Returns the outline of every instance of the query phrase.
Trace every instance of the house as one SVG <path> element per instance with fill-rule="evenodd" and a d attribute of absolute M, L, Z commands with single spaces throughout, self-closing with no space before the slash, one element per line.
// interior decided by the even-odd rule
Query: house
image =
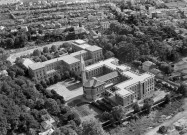
<path fill-rule="evenodd" d="M 142 63 L 142 68 L 144 71 L 148 71 L 157 66 L 156 65 L 156 64 L 150 61 L 146 61 Z"/>
<path fill-rule="evenodd" d="M 43 121 L 41 124 L 42 128 L 45 130 L 49 130 L 49 129 L 53 128 L 53 123 L 54 125 L 55 121 L 49 114 L 44 114 L 46 115 L 42 115 L 41 117 Z"/>
<path fill-rule="evenodd" d="M 157 77 L 159 78 L 163 78 L 164 76 L 160 70 L 155 68 L 153 68 L 150 70 L 148 71 L 153 74 Z"/>
<path fill-rule="evenodd" d="M 49 129 L 43 132 L 39 133 L 39 135 L 50 135 L 55 131 L 52 129 L 53 128 Z"/>

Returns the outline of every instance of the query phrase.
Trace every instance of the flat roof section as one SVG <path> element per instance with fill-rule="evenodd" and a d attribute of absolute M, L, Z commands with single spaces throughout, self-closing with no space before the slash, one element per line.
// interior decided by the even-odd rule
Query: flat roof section
<path fill-rule="evenodd" d="M 95 45 L 91 46 L 85 49 L 92 52 L 100 50 L 102 50 L 102 48 L 98 46 Z"/>
<path fill-rule="evenodd" d="M 68 64 L 72 64 L 80 61 L 80 60 L 70 55 L 67 55 L 63 57 L 62 58 L 61 60 Z"/>
<path fill-rule="evenodd" d="M 78 39 L 79 40 L 75 40 L 74 43 L 79 45 L 87 43 L 86 42 L 86 41 Z"/>
<path fill-rule="evenodd" d="M 117 62 L 118 64 L 118 59 L 114 58 L 110 58 L 102 61 L 98 61 L 100 62 L 87 66 L 86 69 L 88 71 L 93 70 L 97 68 L 102 66 L 106 66 L 113 69 L 114 70 L 118 69 L 117 68 L 117 67 L 122 70 L 124 70 L 122 71 L 130 69 L 130 67 L 125 65 L 118 65 Z"/>
<path fill-rule="evenodd" d="M 91 47 L 91 45 L 87 44 L 83 44 L 79 45 L 75 45 L 85 50 L 87 48 Z"/>
<path fill-rule="evenodd" d="M 121 97 L 126 97 L 133 94 L 134 92 L 130 90 L 122 89 L 117 91 L 116 90 L 116 94 L 123 96 Z"/>

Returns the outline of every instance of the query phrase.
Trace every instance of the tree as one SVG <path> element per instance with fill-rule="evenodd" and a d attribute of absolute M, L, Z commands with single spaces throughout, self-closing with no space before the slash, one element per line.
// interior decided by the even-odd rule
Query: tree
<path fill-rule="evenodd" d="M 124 44 L 124 42 L 120 42 L 119 45 L 121 47 L 119 47 L 117 55 L 119 59 L 125 62 L 131 62 L 139 57 L 139 51 L 134 44 L 129 43 L 125 44 L 127 43 Z"/>
<path fill-rule="evenodd" d="M 111 119 L 112 115 L 108 112 L 104 111 L 106 112 L 104 112 L 101 114 L 101 118 L 106 121 Z"/>
<path fill-rule="evenodd" d="M 165 103 L 170 103 L 171 101 L 171 96 L 172 95 L 168 94 L 166 95 L 165 96 Z"/>
<path fill-rule="evenodd" d="M 149 112 L 150 114 L 152 106 L 154 102 L 152 98 L 148 98 L 144 100 L 143 110 L 144 108 L 148 114 Z"/>
<path fill-rule="evenodd" d="M 44 105 L 44 103 L 45 103 L 43 99 L 38 99 L 36 102 L 35 108 L 37 108 L 39 110 L 43 109 Z"/>
<path fill-rule="evenodd" d="M 59 82 L 61 79 L 61 78 L 60 74 L 55 74 L 55 77 L 54 75 L 55 82 Z"/>
<path fill-rule="evenodd" d="M 45 107 L 50 114 L 55 115 L 55 116 L 59 114 L 60 110 L 60 109 L 57 103 L 54 99 L 50 98 L 48 98 L 45 103 Z"/>
<path fill-rule="evenodd" d="M 14 40 L 11 38 L 7 38 L 5 42 L 6 42 L 6 46 L 9 48 L 13 48 L 14 46 Z"/>
<path fill-rule="evenodd" d="M 133 63 L 134 66 L 138 67 L 142 65 L 142 62 L 137 60 L 134 60 Z"/>
<path fill-rule="evenodd" d="M 54 57 L 50 54 L 46 54 L 48 55 L 44 55 L 46 56 L 48 60 L 50 60 Z"/>
<path fill-rule="evenodd" d="M 0 122 L 0 131 L 1 135 L 7 135 L 7 131 L 12 128 L 10 126 L 10 125 L 7 121 L 6 117 L 3 117 L 1 113 Z"/>
<path fill-rule="evenodd" d="M 47 88 L 47 85 L 45 81 L 43 80 L 42 79 L 41 84 L 44 88 Z"/>
<path fill-rule="evenodd" d="M 54 84 L 55 81 L 53 76 L 49 78 L 50 84 Z"/>
<path fill-rule="evenodd" d="M 33 56 L 41 56 L 41 52 L 37 49 L 33 51 Z"/>
<path fill-rule="evenodd" d="M 47 61 L 47 58 L 43 55 L 41 55 L 40 58 L 42 62 Z"/>
<path fill-rule="evenodd" d="M 70 78 L 70 74 L 69 71 L 65 71 L 64 75 L 65 75 L 66 78 Z"/>
<path fill-rule="evenodd" d="M 158 131 L 158 133 L 162 134 L 166 134 L 168 129 L 166 126 L 161 126 Z"/>
<path fill-rule="evenodd" d="M 178 91 L 177 89 L 178 93 L 182 94 L 183 96 L 187 96 L 187 85 L 183 83 L 182 83 L 178 89 Z"/>
<path fill-rule="evenodd" d="M 91 120 L 89 121 L 84 121 L 82 124 L 82 129 L 83 127 L 82 131 L 82 135 L 106 135 L 106 134 L 99 122 L 95 120 Z"/>
<path fill-rule="evenodd" d="M 49 53 L 49 48 L 48 47 L 44 47 L 43 49 L 43 53 Z"/>
<path fill-rule="evenodd" d="M 106 51 L 104 56 L 105 56 L 106 59 L 113 57 L 114 57 L 114 53 L 110 51 Z"/>
<path fill-rule="evenodd" d="M 118 106 L 113 107 L 111 112 L 114 119 L 116 121 L 120 123 L 121 123 L 122 118 L 125 116 L 125 112 L 124 108 L 120 105 Z"/>
<path fill-rule="evenodd" d="M 140 112 L 141 109 L 137 102 L 135 103 L 134 103 L 132 107 L 133 107 L 134 111 L 134 113 Z"/>
<path fill-rule="evenodd" d="M 72 45 L 70 44 L 72 43 L 67 42 L 63 43 L 62 47 L 63 46 L 65 48 L 71 48 Z"/>
<path fill-rule="evenodd" d="M 172 71 L 172 67 L 166 63 L 164 63 L 160 65 L 160 70 L 161 70 L 166 74 L 170 74 Z"/>
<path fill-rule="evenodd" d="M 57 47 L 58 46 L 52 45 L 51 47 L 51 51 L 54 52 L 56 52 L 58 50 Z"/>

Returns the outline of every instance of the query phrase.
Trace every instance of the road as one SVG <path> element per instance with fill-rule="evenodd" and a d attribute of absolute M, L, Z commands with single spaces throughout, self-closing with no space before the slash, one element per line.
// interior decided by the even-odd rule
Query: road
<path fill-rule="evenodd" d="M 187 97 L 184 101 L 184 103 L 183 108 L 186 109 L 182 112 L 177 113 L 174 117 L 166 121 L 160 125 L 152 129 L 146 133 L 144 134 L 147 135 L 157 135 L 157 133 L 158 129 L 162 126 L 169 126 L 178 120 L 185 116 L 187 116 Z"/>
<path fill-rule="evenodd" d="M 8 60 L 13 64 L 15 62 L 16 58 L 21 56 L 33 53 L 33 52 L 35 49 L 42 50 L 43 50 L 44 47 L 48 47 L 49 49 L 52 45 L 56 45 L 57 47 L 61 45 L 65 42 L 70 42 L 75 40 L 70 40 L 68 41 L 60 41 L 51 43 L 40 47 L 38 47 L 24 51 L 23 51 L 16 53 L 10 54 L 10 56 L 6 59 Z"/>

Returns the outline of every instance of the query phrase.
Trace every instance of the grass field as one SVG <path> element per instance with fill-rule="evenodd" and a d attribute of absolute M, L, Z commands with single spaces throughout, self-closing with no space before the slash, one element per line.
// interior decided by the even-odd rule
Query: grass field
<path fill-rule="evenodd" d="M 75 108 L 78 112 L 80 116 L 82 121 L 90 120 L 91 119 L 95 119 L 99 118 L 99 114 L 103 113 L 102 112 L 96 108 L 89 104 L 82 104 L 84 105 L 76 106 Z"/>

